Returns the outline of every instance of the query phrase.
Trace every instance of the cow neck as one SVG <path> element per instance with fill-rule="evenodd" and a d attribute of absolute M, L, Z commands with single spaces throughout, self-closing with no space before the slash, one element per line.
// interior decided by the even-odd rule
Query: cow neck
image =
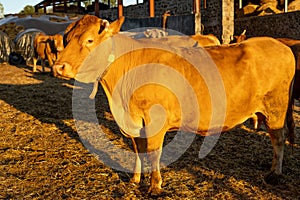
<path fill-rule="evenodd" d="M 107 67 L 103 73 L 99 75 L 94 83 L 92 92 L 91 93 L 89 97 L 90 99 L 94 99 L 97 93 L 98 89 L 98 85 L 103 75 L 106 74 L 106 73 L 109 68 L 110 67 Z M 115 58 L 115 43 L 113 37 L 111 38 L 112 40 L 112 49 L 110 55 L 108 57 L 108 65 L 106 66 L 109 66 L 114 62 Z"/>

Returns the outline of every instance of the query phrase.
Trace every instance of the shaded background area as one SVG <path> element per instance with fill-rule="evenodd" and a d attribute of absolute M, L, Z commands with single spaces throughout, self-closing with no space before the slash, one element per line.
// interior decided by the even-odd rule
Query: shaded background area
<path fill-rule="evenodd" d="M 48 72 L 32 74 L 31 67 L 24 65 L 14 66 L 6 64 L 0 64 L 1 73 L 0 82 L 0 199 L 9 199 L 105 199 L 180 199 L 184 198 L 195 199 L 255 199 L 298 199 L 300 195 L 300 165 L 299 114 L 300 108 L 296 104 L 294 114 L 296 122 L 296 143 L 293 148 L 287 143 L 284 157 L 283 168 L 284 178 L 279 185 L 269 185 L 264 182 L 263 177 L 271 168 L 272 150 L 270 139 L 265 131 L 253 132 L 246 123 L 229 132 L 224 133 L 220 138 L 217 144 L 208 156 L 203 159 L 198 158 L 199 150 L 203 140 L 203 136 L 197 136 L 190 147 L 179 160 L 162 169 L 163 183 L 164 192 L 158 197 L 149 197 L 147 191 L 149 184 L 149 174 L 145 174 L 145 178 L 139 186 L 128 183 L 132 174 L 116 171 L 99 160 L 83 146 L 76 130 L 72 114 L 72 81 L 62 80 L 52 77 Z M 105 131 L 111 142 L 120 148 L 130 150 L 131 142 L 121 135 L 110 113 L 105 95 L 100 88 L 96 98 L 97 113 L 99 124 Z M 172 134 L 167 134 L 166 143 L 172 139 Z M 111 160 L 119 159 L 118 155 L 114 155 Z M 87 131 L 89 129 L 89 122 L 85 122 Z"/>

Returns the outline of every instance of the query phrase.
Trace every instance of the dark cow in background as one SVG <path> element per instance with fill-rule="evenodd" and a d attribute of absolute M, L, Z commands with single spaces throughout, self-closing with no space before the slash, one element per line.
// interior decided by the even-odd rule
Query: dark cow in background
<path fill-rule="evenodd" d="M 102 59 L 107 61 L 109 52 L 117 52 L 124 48 L 139 47 L 140 51 L 125 51 L 130 53 L 115 60 L 101 77 L 100 82 L 107 96 L 114 117 L 119 117 L 115 112 L 119 113 L 122 119 L 125 112 L 130 116 L 133 124 L 131 132 L 127 131 L 126 123 L 121 123 L 120 128 L 126 136 L 131 137 L 136 155 L 136 161 L 132 181 L 136 183 L 140 182 L 144 156 L 140 153 L 147 152 L 151 165 L 151 179 L 149 192 L 158 194 L 161 190 L 162 180 L 160 172 L 160 159 L 165 133 L 170 130 L 178 129 L 181 125 L 181 110 L 175 95 L 165 87 L 150 83 L 140 88 L 133 94 L 128 106 L 129 110 L 125 108 L 113 107 L 112 100 L 112 93 L 121 77 L 122 77 L 135 67 L 148 63 L 157 63 L 168 66 L 184 76 L 194 90 L 198 103 L 201 115 L 196 133 L 206 135 L 211 121 L 212 111 L 209 91 L 205 90 L 207 86 L 201 77 L 186 60 L 159 48 L 147 48 L 143 42 L 118 34 L 124 21 L 124 17 L 110 23 L 94 16 L 86 15 L 78 21 L 69 33 L 68 44 L 53 67 L 55 74 L 63 77 L 85 79 L 89 76 L 93 76 L 94 72 L 81 69 L 81 65 L 88 56 L 99 44 L 112 37 L 111 46 L 104 50 L 103 54 L 108 56 Z M 214 124 L 212 128 L 221 127 L 222 131 L 227 131 L 242 123 L 255 114 L 259 114 L 266 125 L 270 136 L 274 154 L 270 173 L 265 177 L 268 182 L 276 179 L 282 172 L 282 164 L 285 141 L 285 134 L 292 137 L 294 131 L 292 111 L 291 92 L 291 86 L 295 71 L 295 60 L 290 48 L 278 41 L 269 37 L 252 38 L 238 44 L 196 48 L 192 47 L 181 48 L 182 52 L 193 53 L 194 57 L 203 56 L 203 48 L 209 54 L 216 66 L 223 80 L 222 84 L 226 92 L 225 98 L 226 104 L 225 120 L 223 124 Z M 152 106 L 158 104 L 164 107 L 167 118 L 162 128 L 154 135 L 149 134 L 149 126 L 156 122 L 152 122 L 149 110 Z M 127 92 L 126 88 L 144 77 L 140 74 L 135 77 L 132 77 L 122 84 L 118 96 L 122 97 Z M 192 124 L 186 124 L 183 128 L 187 132 Z M 126 99 L 119 99 L 122 105 L 126 105 Z M 96 57 L 90 57 L 89 63 L 95 61 Z M 194 115 L 190 115 L 189 122 L 193 121 Z M 158 75 L 154 69 L 153 78 Z M 77 77 L 79 70 L 83 73 Z M 159 119 L 159 115 L 152 118 Z M 161 113 L 154 113 L 155 116 Z"/>
<path fill-rule="evenodd" d="M 287 38 L 275 38 L 279 41 L 291 48 L 292 51 L 294 55 L 296 63 L 296 69 L 294 82 L 293 93 L 293 98 L 296 99 L 300 100 L 300 40 L 296 40 Z"/>
<path fill-rule="evenodd" d="M 58 58 L 59 53 L 64 49 L 63 40 L 63 36 L 60 34 L 50 35 L 46 35 L 42 33 L 41 33 L 35 37 L 34 42 L 34 47 L 33 68 L 33 72 L 36 72 L 36 64 L 38 59 L 40 58 L 43 71 L 45 71 L 45 60 L 47 59 L 52 72 L 52 67 L 54 63 Z"/>

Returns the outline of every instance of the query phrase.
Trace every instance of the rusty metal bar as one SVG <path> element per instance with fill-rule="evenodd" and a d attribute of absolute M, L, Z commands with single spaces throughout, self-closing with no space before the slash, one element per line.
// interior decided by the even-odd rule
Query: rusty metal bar
<path fill-rule="evenodd" d="M 123 0 L 118 0 L 118 17 L 124 16 L 123 15 Z"/>
<path fill-rule="evenodd" d="M 200 0 L 194 0 L 194 6 L 195 6 L 194 10 L 195 14 L 198 13 L 200 13 Z"/>
<path fill-rule="evenodd" d="M 155 15 L 155 7 L 154 0 L 149 0 L 149 13 L 150 17 L 154 17 Z"/>

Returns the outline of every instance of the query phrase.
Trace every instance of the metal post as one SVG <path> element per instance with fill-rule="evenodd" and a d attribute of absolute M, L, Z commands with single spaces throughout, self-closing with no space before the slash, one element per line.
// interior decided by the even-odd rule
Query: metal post
<path fill-rule="evenodd" d="M 195 8 L 194 7 L 195 17 L 195 34 L 201 34 L 201 19 L 200 4 L 200 0 L 194 0 L 194 4 Z"/>
<path fill-rule="evenodd" d="M 288 0 L 285 0 L 284 5 L 284 11 L 285 13 L 288 12 Z"/>

